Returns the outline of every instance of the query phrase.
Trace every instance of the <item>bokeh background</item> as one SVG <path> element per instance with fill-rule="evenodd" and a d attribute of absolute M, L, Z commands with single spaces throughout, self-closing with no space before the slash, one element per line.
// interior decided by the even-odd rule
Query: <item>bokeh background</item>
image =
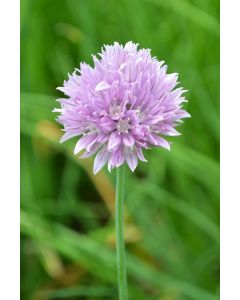
<path fill-rule="evenodd" d="M 156 148 L 145 153 L 149 163 L 140 163 L 135 173 L 126 172 L 126 225 L 125 229 L 130 300 L 217 300 L 219 292 L 219 0 L 61 0 L 57 1 L 41 0 L 21 0 L 21 238 L 21 300 L 40 300 L 57 299 L 77 300 L 118 299 L 116 283 L 114 215 L 114 199 L 115 171 L 110 174 L 104 169 L 98 176 L 92 176 L 92 160 L 79 160 L 72 155 L 75 140 L 59 145 L 59 139 L 62 133 L 51 110 L 58 105 L 54 100 L 62 96 L 56 89 L 82 60 L 91 64 L 91 54 L 99 53 L 102 45 L 116 41 L 124 43 L 130 40 L 137 42 L 143 47 L 152 49 L 152 54 L 168 64 L 170 72 L 179 72 L 181 84 L 189 91 L 186 95 L 189 101 L 185 107 L 192 115 L 180 129 L 182 136 L 175 138 L 170 152 Z"/>

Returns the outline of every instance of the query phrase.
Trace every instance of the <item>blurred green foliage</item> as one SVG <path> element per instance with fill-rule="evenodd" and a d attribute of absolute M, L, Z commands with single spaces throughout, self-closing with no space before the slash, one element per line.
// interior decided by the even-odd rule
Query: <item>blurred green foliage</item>
<path fill-rule="evenodd" d="M 192 116 L 181 127 L 182 136 L 174 139 L 171 152 L 156 149 L 146 152 L 148 164 L 140 163 L 134 175 L 127 172 L 126 201 L 126 241 L 130 299 L 141 300 L 218 300 L 219 290 L 219 77 L 219 0 L 62 0 L 58 1 L 36 0 L 21 0 L 21 219 L 21 300 L 67 299 L 74 300 L 117 299 L 115 259 L 114 206 L 114 190 L 115 172 L 108 174 L 105 170 L 96 176 L 92 176 L 92 159 L 80 161 L 72 155 L 74 140 L 59 145 L 60 130 L 51 111 L 58 104 L 53 101 L 61 95 L 55 90 L 82 60 L 91 63 L 91 54 L 99 52 L 102 45 L 116 41 L 123 43 L 129 40 L 139 43 L 141 47 L 151 48 L 153 55 L 166 61 L 170 72 L 178 72 L 183 86 L 190 91 L 186 95 L 189 101 L 186 107 Z"/>

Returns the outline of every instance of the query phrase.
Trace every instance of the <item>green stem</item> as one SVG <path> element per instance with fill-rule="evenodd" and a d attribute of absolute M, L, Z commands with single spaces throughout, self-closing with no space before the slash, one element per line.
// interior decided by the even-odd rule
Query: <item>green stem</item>
<path fill-rule="evenodd" d="M 119 300 L 128 300 L 127 285 L 126 271 L 125 258 L 124 233 L 124 229 L 123 231 L 124 225 L 124 204 L 123 206 L 124 198 L 124 181 L 125 177 L 124 170 L 125 166 L 124 165 L 122 166 L 117 168 L 117 172 L 116 195 L 116 231 L 116 239 L 117 261 L 117 270 L 118 280 L 119 296 Z"/>

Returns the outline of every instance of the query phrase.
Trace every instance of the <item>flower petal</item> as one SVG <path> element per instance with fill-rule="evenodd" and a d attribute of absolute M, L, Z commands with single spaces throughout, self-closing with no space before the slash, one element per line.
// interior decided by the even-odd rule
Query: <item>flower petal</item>
<path fill-rule="evenodd" d="M 170 145 L 166 140 L 159 136 L 153 133 L 149 134 L 148 138 L 151 143 L 156 146 L 159 146 L 165 148 L 170 151 Z"/>
<path fill-rule="evenodd" d="M 74 151 L 74 155 L 75 155 L 81 151 L 82 150 L 86 148 L 91 145 L 96 141 L 97 135 L 96 133 L 92 134 L 88 134 L 80 138 L 75 147 Z"/>
<path fill-rule="evenodd" d="M 102 169 L 107 162 L 109 158 L 110 154 L 110 153 L 107 149 L 106 147 L 105 147 L 101 149 L 96 156 L 94 162 L 93 171 L 95 176 L 101 169 Z"/>
<path fill-rule="evenodd" d="M 147 162 L 147 161 L 144 156 L 141 148 L 138 148 L 137 151 L 137 157 L 142 161 Z"/>
<path fill-rule="evenodd" d="M 190 118 L 191 116 L 188 112 L 181 110 L 176 114 L 178 116 L 176 117 L 183 118 Z"/>
<path fill-rule="evenodd" d="M 60 140 L 60 143 L 62 143 L 73 137 L 80 135 L 82 133 L 79 133 L 79 129 L 78 131 L 68 131 L 64 133 Z"/>
<path fill-rule="evenodd" d="M 125 146 L 130 147 L 132 148 L 135 142 L 135 140 L 131 133 L 126 133 L 128 134 L 122 134 L 123 142 Z"/>
<path fill-rule="evenodd" d="M 115 167 L 118 167 L 123 164 L 125 158 L 124 157 L 122 153 L 122 150 L 120 149 L 118 150 L 113 152 L 110 157 L 108 163 L 108 169 L 110 173 L 111 171 L 111 169 Z"/>
<path fill-rule="evenodd" d="M 108 150 L 111 150 L 117 147 L 121 142 L 121 138 L 120 134 L 116 131 L 115 131 L 111 133 L 108 144 Z"/>
<path fill-rule="evenodd" d="M 110 85 L 105 81 L 101 81 L 100 84 L 99 82 L 95 88 L 95 92 L 96 92 L 108 89 L 110 88 Z"/>
<path fill-rule="evenodd" d="M 161 134 L 171 136 L 178 136 L 182 134 L 178 132 L 173 126 L 169 125 L 162 125 L 164 126 L 160 127 Z"/>
<path fill-rule="evenodd" d="M 101 127 L 104 132 L 109 132 L 113 131 L 116 127 L 116 123 L 108 116 L 105 116 L 101 118 L 100 123 Z"/>
<path fill-rule="evenodd" d="M 132 172 L 134 172 L 135 169 L 138 163 L 138 160 L 136 155 L 132 153 L 128 154 L 126 156 L 126 161 L 128 165 Z"/>
<path fill-rule="evenodd" d="M 91 149 L 92 150 L 87 150 L 79 157 L 80 159 L 87 158 L 91 157 L 93 155 L 102 147 L 102 144 L 100 144 L 96 143 Z"/>

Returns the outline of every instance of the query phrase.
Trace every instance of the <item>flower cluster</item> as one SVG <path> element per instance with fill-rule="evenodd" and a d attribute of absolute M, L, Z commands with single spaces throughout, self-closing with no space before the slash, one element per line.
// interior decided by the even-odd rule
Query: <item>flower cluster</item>
<path fill-rule="evenodd" d="M 57 119 L 64 127 L 64 133 L 61 142 L 76 136 L 80 137 L 74 149 L 75 155 L 84 150 L 80 158 L 86 158 L 96 154 L 94 165 L 94 175 L 107 163 L 109 171 L 114 168 L 121 166 L 125 161 L 133 172 L 139 160 L 146 161 L 142 150 L 154 147 L 162 147 L 170 150 L 170 143 L 162 136 L 176 136 L 180 133 L 174 128 L 181 123 L 181 119 L 191 116 L 182 109 L 182 103 L 187 101 L 182 95 L 185 91 L 181 88 L 176 88 L 178 77 L 176 73 L 167 74 L 167 66 L 150 55 L 150 49 L 137 49 L 138 45 L 131 42 L 121 45 L 115 41 L 114 45 L 105 45 L 98 57 L 93 56 L 94 68 L 85 63 L 80 63 L 80 69 L 74 72 L 59 90 L 63 92 L 68 98 L 59 99 L 62 108 L 53 110 L 60 113 Z"/>

